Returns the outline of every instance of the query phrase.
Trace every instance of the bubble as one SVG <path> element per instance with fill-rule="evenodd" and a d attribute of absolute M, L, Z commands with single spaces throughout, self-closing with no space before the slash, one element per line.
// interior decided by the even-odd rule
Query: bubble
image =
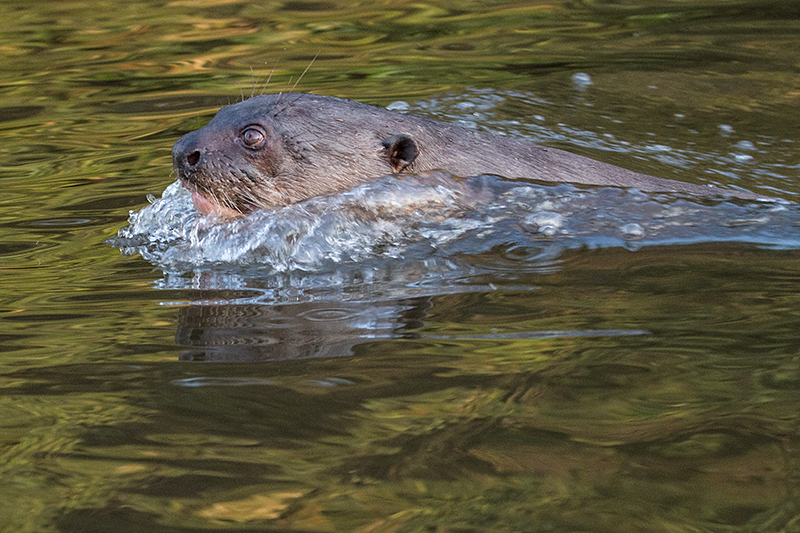
<path fill-rule="evenodd" d="M 553 212 L 543 211 L 526 216 L 522 224 L 529 230 L 537 232 L 547 236 L 553 236 L 560 231 L 564 223 L 564 216 L 558 213 Z"/>
<path fill-rule="evenodd" d="M 630 223 L 623 225 L 620 229 L 625 239 L 638 239 L 644 236 L 645 232 L 644 228 L 640 225 L 636 223 Z"/>

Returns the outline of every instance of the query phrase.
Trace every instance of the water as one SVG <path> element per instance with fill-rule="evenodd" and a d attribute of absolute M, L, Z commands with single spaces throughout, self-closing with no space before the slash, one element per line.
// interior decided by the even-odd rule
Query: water
<path fill-rule="evenodd" d="M 737 205 L 729 201 L 682 197 L 675 194 L 646 194 L 635 189 L 603 188 L 580 189 L 571 185 L 537 185 L 490 176 L 478 176 L 464 180 L 442 173 L 381 178 L 335 196 L 328 196 L 226 222 L 200 216 L 191 203 L 191 195 L 178 181 L 169 186 L 162 197 L 140 212 L 131 213 L 129 224 L 108 242 L 129 254 L 137 253 L 169 272 L 214 270 L 218 264 L 266 265 L 279 272 L 298 270 L 317 272 L 332 263 L 356 263 L 372 258 L 402 259 L 409 262 L 430 257 L 450 260 L 453 246 L 459 251 L 476 253 L 508 244 L 549 250 L 549 255 L 558 255 L 559 249 L 610 246 L 637 248 L 661 244 L 683 244 L 697 242 L 749 242 L 763 246 L 794 248 L 800 246 L 797 205 L 781 200 L 766 200 Z"/>
<path fill-rule="evenodd" d="M 794 5 L 763 2 L 470 3 L 400 4 L 319 2 L 126 4 L 24 3 L 11 0 L 1 4 L 0 177 L 5 185 L 0 214 L 0 388 L 0 530 L 17 531 L 793 531 L 798 524 L 798 236 L 798 207 L 786 202 L 707 201 L 627 190 L 516 183 L 488 176 L 386 178 L 340 195 L 221 225 L 198 218 L 171 175 L 170 147 L 181 134 L 205 124 L 219 107 L 261 88 L 274 67 L 267 91 L 287 90 L 319 52 L 297 89 L 346 97 L 570 150 L 660 177 L 751 190 L 793 202 L 798 198 L 796 43 L 798 13 Z"/>

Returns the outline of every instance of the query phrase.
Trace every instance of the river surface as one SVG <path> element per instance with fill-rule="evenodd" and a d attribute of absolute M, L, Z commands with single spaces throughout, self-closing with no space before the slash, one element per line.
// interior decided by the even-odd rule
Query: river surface
<path fill-rule="evenodd" d="M 792 2 L 751 1 L 401 2 L 251 2 L 209 0 L 74 2 L 5 0 L 0 6 L 0 352 L 0 532 L 196 532 L 221 531 L 383 532 L 709 532 L 800 531 L 800 146 L 798 140 L 800 6 Z M 749 201 L 515 181 L 493 176 L 389 176 L 342 193 L 220 224 L 199 215 L 172 173 L 170 150 L 177 137 L 206 123 L 219 108 L 256 93 L 294 90 L 344 97 L 572 151 L 654 176 L 757 192 L 775 200 Z"/>

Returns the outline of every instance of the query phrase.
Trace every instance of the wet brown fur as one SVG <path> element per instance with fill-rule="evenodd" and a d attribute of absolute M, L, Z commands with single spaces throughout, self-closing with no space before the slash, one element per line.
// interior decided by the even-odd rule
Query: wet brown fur
<path fill-rule="evenodd" d="M 394 173 L 443 170 L 459 176 L 490 174 L 507 177 L 603 186 L 634 187 L 646 192 L 671 191 L 704 196 L 731 196 L 747 199 L 763 198 L 747 191 L 727 190 L 653 177 L 557 149 L 542 147 L 526 141 L 475 131 L 413 115 L 403 114 L 353 101 L 304 93 L 283 93 L 256 96 L 222 109 L 205 127 L 184 136 L 174 144 L 173 157 L 175 173 L 188 188 L 227 209 L 245 214 L 257 209 L 291 204 L 311 197 L 339 192 L 370 180 Z M 264 143 L 256 147 L 247 147 L 244 135 L 252 127 L 264 133 Z"/>

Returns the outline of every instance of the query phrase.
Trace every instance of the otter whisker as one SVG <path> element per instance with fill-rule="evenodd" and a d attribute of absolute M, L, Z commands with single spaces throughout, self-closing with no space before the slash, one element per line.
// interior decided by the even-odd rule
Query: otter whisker
<path fill-rule="evenodd" d="M 236 209 L 235 204 L 231 200 L 226 190 L 219 191 L 222 194 L 215 194 L 215 203 L 222 206 L 229 208 Z"/>
<path fill-rule="evenodd" d="M 289 93 L 293 93 L 297 86 L 314 63 L 318 57 L 321 51 L 318 51 L 298 78 L 297 80 L 288 92 Z M 276 111 L 274 116 L 276 116 L 290 107 L 307 93 L 303 93 L 281 109 Z M 279 97 L 278 101 L 276 104 L 280 103 L 281 98 Z M 291 79 L 290 77 L 289 83 L 291 83 Z M 283 94 L 281 92 L 281 97 Z"/>
<path fill-rule="evenodd" d="M 208 190 L 204 188 L 202 191 L 202 195 L 212 203 L 217 204 L 219 204 L 216 194 L 212 190 Z"/>
<path fill-rule="evenodd" d="M 250 182 L 253 183 L 257 183 L 258 179 L 258 176 L 253 175 L 250 173 L 244 170 L 243 174 L 246 179 Z"/>
<path fill-rule="evenodd" d="M 285 91 L 283 91 L 282 90 L 281 95 L 285 93 L 291 93 L 292 89 L 290 88 Z M 292 77 L 294 76 L 290 76 L 287 86 L 291 84 L 294 78 Z"/>
<path fill-rule="evenodd" d="M 298 80 L 292 88 L 293 93 L 297 85 L 302 79 L 313 64 L 321 52 L 319 50 L 317 53 L 303 72 Z M 299 93 L 301 94 L 286 107 L 288 107 L 296 103 L 308 93 Z"/>
<path fill-rule="evenodd" d="M 285 94 L 284 91 L 280 91 L 278 95 L 278 98 L 276 102 L 275 101 L 275 105 L 276 107 L 279 103 L 280 104 L 284 94 Z M 293 78 L 291 76 L 288 83 L 291 84 Z"/>
<path fill-rule="evenodd" d="M 296 98 L 286 106 L 286 110 L 287 109 L 295 104 L 301 99 L 308 94 L 306 93 L 299 93 L 298 97 Z"/>
<path fill-rule="evenodd" d="M 292 89 L 288 92 L 294 92 L 295 89 L 299 83 L 303 78 L 315 61 L 319 55 L 319 50 L 317 53 L 312 59 L 309 64 L 306 68 L 292 87 Z"/>
<path fill-rule="evenodd" d="M 261 95 L 263 95 L 272 77 L 275 72 L 277 67 L 278 61 L 276 61 L 276 62 L 267 78 L 267 79 L 261 90 L 260 96 Z"/>
<path fill-rule="evenodd" d="M 250 190 L 246 190 L 244 194 L 241 195 L 242 204 L 251 210 L 258 208 L 260 205 L 259 197 L 258 199 Z"/>

